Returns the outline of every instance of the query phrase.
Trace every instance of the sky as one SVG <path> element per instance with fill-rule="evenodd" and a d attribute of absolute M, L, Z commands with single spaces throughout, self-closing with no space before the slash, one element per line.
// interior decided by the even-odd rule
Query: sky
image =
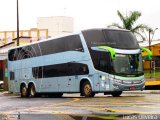
<path fill-rule="evenodd" d="M 153 28 L 159 28 L 155 32 L 153 39 L 160 39 L 160 1 L 158 0 L 19 0 L 19 11 L 20 29 L 22 30 L 26 29 L 35 28 L 37 27 L 37 17 L 61 16 L 68 16 L 73 17 L 74 21 L 74 31 L 78 31 L 83 29 L 96 28 L 106 27 L 114 22 L 121 24 L 121 23 L 117 15 L 117 10 L 118 10 L 125 14 L 129 12 L 130 11 L 139 11 L 143 14 L 142 15 L 139 19 L 136 24 L 141 23 L 145 24 Z M 0 31 L 5 31 L 16 30 L 16 1 L 18 0 L 0 0 Z M 148 35 L 148 33 L 145 34 Z"/>

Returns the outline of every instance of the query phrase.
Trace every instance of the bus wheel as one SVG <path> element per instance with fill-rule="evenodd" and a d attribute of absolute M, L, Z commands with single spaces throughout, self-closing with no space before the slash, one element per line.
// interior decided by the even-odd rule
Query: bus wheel
<path fill-rule="evenodd" d="M 36 90 L 34 84 L 31 84 L 29 87 L 29 96 L 31 97 L 35 97 L 36 95 Z"/>
<path fill-rule="evenodd" d="M 111 92 L 111 95 L 114 97 L 119 97 L 122 93 L 122 91 L 114 91 L 116 92 Z"/>
<path fill-rule="evenodd" d="M 84 83 L 82 87 L 82 91 L 83 93 L 82 94 L 86 97 L 94 97 L 95 95 L 95 93 L 93 93 L 90 83 L 88 81 L 84 82 Z"/>
<path fill-rule="evenodd" d="M 21 87 L 21 97 L 24 98 L 28 97 L 28 90 L 25 84 L 24 83 Z"/>

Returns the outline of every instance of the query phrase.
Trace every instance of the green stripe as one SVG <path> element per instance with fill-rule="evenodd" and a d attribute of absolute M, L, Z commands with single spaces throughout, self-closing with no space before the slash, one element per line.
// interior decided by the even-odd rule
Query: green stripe
<path fill-rule="evenodd" d="M 122 76 L 111 74 L 109 75 L 112 75 L 116 77 L 116 76 L 119 77 L 123 79 L 124 78 L 138 78 L 143 77 L 144 79 L 144 75 L 138 76 L 139 77 L 135 76 Z"/>
<path fill-rule="evenodd" d="M 141 50 L 147 52 L 148 54 L 149 61 L 150 60 L 152 60 L 152 53 L 149 49 L 145 48 L 141 48 Z"/>
<path fill-rule="evenodd" d="M 115 54 L 116 54 L 114 49 L 110 47 L 106 46 L 97 46 L 97 48 L 102 49 L 103 49 L 110 52 L 112 60 L 116 59 L 115 58 Z"/>

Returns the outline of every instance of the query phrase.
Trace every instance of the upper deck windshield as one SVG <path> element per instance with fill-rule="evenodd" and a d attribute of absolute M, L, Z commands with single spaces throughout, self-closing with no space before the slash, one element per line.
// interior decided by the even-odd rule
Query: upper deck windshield
<path fill-rule="evenodd" d="M 139 45 L 136 38 L 133 34 L 132 32 L 125 30 L 118 30 L 102 29 L 92 29 L 94 30 L 90 30 L 82 31 L 82 32 L 87 44 L 88 48 L 92 47 L 101 46 L 108 46 L 113 48 L 122 49 L 132 50 L 135 49 L 139 49 Z"/>
<path fill-rule="evenodd" d="M 114 73 L 118 75 L 129 76 L 133 76 L 137 75 L 135 76 L 143 75 L 143 71 L 142 58 L 141 54 L 126 55 L 124 54 L 116 54 L 115 60 L 113 60 L 113 63 Z"/>

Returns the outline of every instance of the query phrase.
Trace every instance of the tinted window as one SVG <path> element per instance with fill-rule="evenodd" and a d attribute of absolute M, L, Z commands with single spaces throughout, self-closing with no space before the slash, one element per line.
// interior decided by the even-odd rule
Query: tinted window
<path fill-rule="evenodd" d="M 92 30 L 82 31 L 84 37 L 86 41 L 87 45 L 89 48 L 92 47 L 98 46 L 105 45 L 107 44 L 105 40 L 104 36 L 102 32 L 102 30 L 100 30 L 94 29 L 96 30 Z"/>
<path fill-rule="evenodd" d="M 41 52 L 39 47 L 38 44 L 34 44 L 34 45 L 22 47 L 20 48 L 14 49 L 10 51 L 9 52 L 9 60 L 11 61 L 24 59 L 40 56 L 41 54 Z"/>
<path fill-rule="evenodd" d="M 51 65 L 46 66 L 36 67 L 32 68 L 33 77 L 36 78 L 47 78 L 52 77 L 67 76 L 78 75 L 82 75 L 89 74 L 88 66 L 84 64 L 78 63 L 65 63 L 61 64 Z"/>
<path fill-rule="evenodd" d="M 61 52 L 70 51 L 78 51 L 82 52 L 84 51 L 82 45 L 79 35 L 70 35 L 72 36 L 68 36 L 60 38 L 47 41 L 39 43 L 40 44 L 35 44 L 28 46 L 23 47 L 12 50 L 9 51 L 9 60 L 11 61 L 25 59 L 39 56 L 44 55 L 52 54 Z"/>
<path fill-rule="evenodd" d="M 38 79 L 39 78 L 43 78 L 43 73 L 42 69 L 44 68 L 40 67 L 35 67 L 33 68 L 32 69 L 32 73 L 34 78 Z"/>
<path fill-rule="evenodd" d="M 43 55 L 46 55 L 56 53 L 68 51 L 81 51 L 82 53 L 83 49 L 82 45 L 79 35 L 73 35 L 71 36 L 64 37 L 56 39 L 55 39 L 48 41 L 40 43 L 40 47 Z"/>
<path fill-rule="evenodd" d="M 130 49 L 139 49 L 139 45 L 135 37 L 132 32 L 127 31 L 123 31 L 119 30 L 121 31 L 115 30 L 102 30 L 104 34 L 105 40 L 107 41 L 107 45 L 112 47 L 115 48 Z"/>
<path fill-rule="evenodd" d="M 14 80 L 15 79 L 15 75 L 14 72 L 11 71 L 10 74 L 10 80 Z"/>
<path fill-rule="evenodd" d="M 94 30 L 90 30 L 82 31 L 82 32 L 86 41 L 88 47 L 91 48 L 89 47 L 102 46 L 109 46 L 114 48 L 125 49 L 139 49 L 139 46 L 137 40 L 133 34 L 129 31 L 118 30 L 102 29 L 92 29 Z"/>
<path fill-rule="evenodd" d="M 104 72 L 111 73 L 113 72 L 113 68 L 110 56 L 110 54 L 106 52 L 98 51 L 90 50 L 91 54 L 91 56 L 95 69 L 99 70 Z"/>

